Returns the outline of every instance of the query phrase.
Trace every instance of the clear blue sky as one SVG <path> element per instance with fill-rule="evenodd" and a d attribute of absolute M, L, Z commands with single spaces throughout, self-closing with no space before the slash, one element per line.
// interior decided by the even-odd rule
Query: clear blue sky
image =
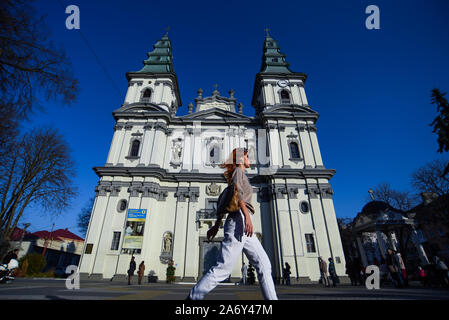
<path fill-rule="evenodd" d="M 40 0 L 36 3 L 40 13 L 44 13 L 54 41 L 64 47 L 80 82 L 81 91 L 75 104 L 69 108 L 48 102 L 46 114 L 37 114 L 28 125 L 54 125 L 63 132 L 73 152 L 77 173 L 75 183 L 80 193 L 69 209 L 55 218 L 29 209 L 22 222 L 32 222 L 31 231 L 50 229 L 53 222 L 56 228 L 68 228 L 76 233 L 76 216 L 93 195 L 98 179 L 91 167 L 105 165 L 113 131 L 114 120 L 111 113 L 123 103 L 127 87 L 125 72 L 139 70 L 148 52 L 169 26 L 174 58 L 174 67 L 178 77 L 183 104 L 178 111 L 179 115 L 187 114 L 187 104 L 195 99 L 198 88 L 203 88 L 205 95 L 210 95 L 216 82 L 224 96 L 233 87 L 237 99 L 245 105 L 244 114 L 253 115 L 255 110 L 250 106 L 255 75 L 260 69 L 265 27 L 270 28 L 270 33 L 279 43 L 293 71 L 307 73 L 306 92 L 309 103 L 320 115 L 317 125 L 319 142 L 325 167 L 338 170 L 330 182 L 334 190 L 334 202 L 337 217 L 354 217 L 365 204 L 368 189 L 387 181 L 396 189 L 410 190 L 410 175 L 415 169 L 441 156 L 437 151 L 436 136 L 429 125 L 436 115 L 436 108 L 430 104 L 430 90 L 435 87 L 449 92 L 449 1 L 441 0 L 417 1 L 261 1 L 152 1 L 60 0 L 64 6 L 78 5 L 81 12 L 81 29 L 112 80 L 105 74 L 77 30 L 67 30 L 64 25 L 67 15 L 57 0 Z M 380 8 L 380 30 L 366 30 L 365 25 L 365 8 L 372 3 Z"/>

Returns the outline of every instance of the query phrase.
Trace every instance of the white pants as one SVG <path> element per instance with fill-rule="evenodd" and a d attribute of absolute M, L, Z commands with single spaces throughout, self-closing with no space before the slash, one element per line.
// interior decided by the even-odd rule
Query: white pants
<path fill-rule="evenodd" d="M 221 250 L 218 256 L 216 265 L 209 270 L 190 291 L 189 295 L 191 300 L 199 300 L 204 299 L 204 296 L 211 291 L 222 281 L 228 278 L 232 271 L 235 263 L 243 250 L 249 261 L 256 269 L 259 282 L 264 299 L 269 300 L 277 300 L 275 288 L 271 273 L 271 263 L 265 251 L 254 233 L 251 238 L 243 234 L 242 241 L 238 241 L 234 235 L 236 227 L 236 221 L 233 215 L 241 214 L 243 222 L 244 218 L 242 211 L 228 214 L 224 227 L 224 239 L 222 243 Z"/>

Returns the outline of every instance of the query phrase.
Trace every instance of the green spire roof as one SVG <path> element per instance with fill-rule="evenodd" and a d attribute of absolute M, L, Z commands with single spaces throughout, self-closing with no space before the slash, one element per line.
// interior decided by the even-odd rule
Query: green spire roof
<path fill-rule="evenodd" d="M 168 36 L 168 31 L 164 36 L 153 45 L 154 51 L 146 53 L 149 58 L 143 61 L 144 66 L 138 73 L 165 73 L 174 72 L 172 61 L 171 42 Z"/>
<path fill-rule="evenodd" d="M 288 68 L 289 64 L 286 60 L 286 55 L 280 52 L 280 48 L 277 43 L 277 41 L 272 38 L 269 34 L 267 28 L 266 30 L 267 34 L 266 35 L 264 43 L 263 50 L 262 64 L 260 72 L 263 73 L 294 73 Z"/>

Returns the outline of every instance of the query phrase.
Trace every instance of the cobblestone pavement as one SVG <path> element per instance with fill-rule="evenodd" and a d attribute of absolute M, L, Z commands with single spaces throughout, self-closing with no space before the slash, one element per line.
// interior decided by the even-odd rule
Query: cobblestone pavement
<path fill-rule="evenodd" d="M 18 278 L 13 283 L 5 284 L 0 284 L 0 300 L 184 300 L 194 283 L 176 283 L 172 284 L 160 283 L 146 283 L 141 285 L 133 284 L 128 286 L 126 282 L 80 280 L 80 289 L 74 290 L 67 290 L 64 279 L 28 279 Z M 408 288 L 399 289 L 391 287 L 387 287 L 376 290 L 369 290 L 362 286 L 354 287 L 347 285 L 341 285 L 335 288 L 325 288 L 319 285 L 298 285 L 286 286 L 280 285 L 276 287 L 279 300 L 436 300 L 449 299 L 449 288 L 424 288 L 418 284 L 413 284 Z M 239 286 L 232 284 L 221 284 L 207 296 L 205 300 L 263 300 L 261 292 L 258 285 L 246 286 Z"/>

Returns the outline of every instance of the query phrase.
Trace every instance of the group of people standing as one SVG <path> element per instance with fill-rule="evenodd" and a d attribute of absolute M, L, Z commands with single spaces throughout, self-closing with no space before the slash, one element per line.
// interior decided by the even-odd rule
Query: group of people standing
<path fill-rule="evenodd" d="M 132 284 L 131 283 L 132 276 L 133 276 L 136 269 L 136 265 L 135 258 L 136 257 L 132 256 L 128 271 L 128 285 Z M 141 282 L 145 272 L 145 265 L 143 260 L 139 265 L 139 268 L 137 273 L 138 277 L 138 284 L 141 285 Z"/>
<path fill-rule="evenodd" d="M 423 266 L 418 266 L 418 273 L 421 284 L 425 286 L 432 286 L 432 285 L 444 287 L 449 287 L 449 271 L 448 267 L 445 262 L 437 256 L 433 256 L 433 263 Z"/>
<path fill-rule="evenodd" d="M 339 279 L 336 272 L 334 262 L 332 258 L 328 258 L 329 264 L 329 266 L 324 259 L 320 256 L 318 259 L 321 277 L 320 278 L 320 283 L 321 283 L 326 287 L 330 287 L 330 279 L 332 282 L 332 286 L 335 287 L 339 283 Z"/>
<path fill-rule="evenodd" d="M 395 287 L 408 287 L 408 277 L 405 265 L 401 255 L 399 252 L 388 249 L 384 258 L 382 257 L 380 263 L 375 257 L 373 264 L 379 267 L 380 279 L 381 283 L 387 280 L 391 281 Z M 358 258 L 352 260 L 348 260 L 346 264 L 346 273 L 350 277 L 351 285 L 355 286 L 360 285 L 364 286 L 366 278 L 365 268 Z"/>
<path fill-rule="evenodd" d="M 397 288 L 409 287 L 409 276 L 404 262 L 400 252 L 388 248 L 385 257 L 382 257 L 380 262 L 375 258 L 373 264 L 379 267 L 380 281 L 381 285 L 386 282 L 390 282 Z M 424 266 L 421 265 L 417 267 L 416 274 L 422 285 L 426 286 L 430 286 L 433 284 L 437 286 L 449 287 L 449 271 L 447 265 L 436 256 L 432 260 L 432 262 Z M 365 268 L 359 259 L 353 259 L 346 262 L 346 272 L 350 278 L 352 286 L 360 285 L 364 286 L 367 275 L 365 273 Z"/>

